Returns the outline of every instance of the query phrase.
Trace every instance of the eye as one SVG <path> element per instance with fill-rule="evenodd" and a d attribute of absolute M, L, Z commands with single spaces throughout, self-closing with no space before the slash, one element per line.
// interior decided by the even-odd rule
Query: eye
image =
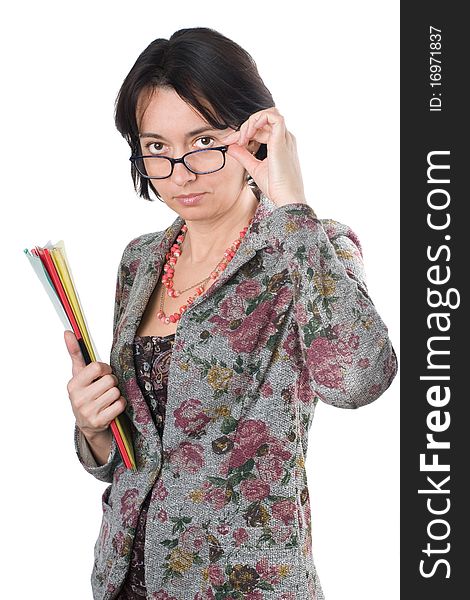
<path fill-rule="evenodd" d="M 205 141 L 209 140 L 210 142 L 214 142 L 214 138 L 213 138 L 209 136 L 205 136 L 203 137 L 202 137 L 195 141 L 197 141 L 198 142 L 203 140 Z M 208 143 L 203 142 L 202 144 L 202 148 L 205 148 L 210 147 Z"/>
<path fill-rule="evenodd" d="M 148 153 L 156 155 L 161 153 L 161 148 L 158 148 L 158 146 L 162 146 L 164 145 L 160 142 L 150 142 L 146 144 L 145 145 L 145 149 L 146 149 Z"/>

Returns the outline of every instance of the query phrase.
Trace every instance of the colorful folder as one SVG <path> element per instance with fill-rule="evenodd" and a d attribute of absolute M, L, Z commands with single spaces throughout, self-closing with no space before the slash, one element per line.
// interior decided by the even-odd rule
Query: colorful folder
<path fill-rule="evenodd" d="M 53 245 L 49 242 L 43 247 L 36 246 L 33 250 L 23 249 L 38 277 L 45 289 L 66 329 L 72 329 L 78 341 L 86 364 L 100 359 L 92 341 L 66 255 L 64 243 L 62 240 Z M 121 413 L 110 425 L 125 466 L 130 469 L 136 470 L 135 461 L 130 430 L 125 413 Z"/>

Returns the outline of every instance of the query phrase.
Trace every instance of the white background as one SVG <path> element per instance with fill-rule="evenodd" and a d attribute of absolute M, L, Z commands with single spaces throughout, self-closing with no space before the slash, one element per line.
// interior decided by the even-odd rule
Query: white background
<path fill-rule="evenodd" d="M 333 218 L 351 226 L 362 242 L 370 295 L 387 326 L 399 357 L 399 2 L 384 1 L 290 2 L 286 3 L 182 1 L 174 2 L 53 2 L 11 2 L 1 24 L 2 90 L 2 238 L 3 242 L 2 347 L 2 545 L 5 552 L 2 597 L 83 600 L 92 597 L 89 581 L 93 560 L 93 548 L 101 520 L 101 494 L 106 484 L 96 481 L 79 464 L 73 446 L 74 419 L 66 388 L 72 373 L 61 324 L 22 251 L 63 239 L 91 332 L 102 361 L 109 362 L 116 272 L 123 248 L 132 237 L 166 228 L 178 216 L 160 202 L 145 202 L 136 195 L 131 184 L 128 145 L 114 128 L 113 105 L 119 86 L 140 52 L 155 38 L 168 37 L 180 27 L 210 26 L 236 41 L 253 55 L 263 78 L 297 143 L 308 201 L 320 218 Z M 381 399 L 356 411 L 340 410 L 319 402 L 311 429 L 307 465 L 312 509 L 314 557 L 326 600 L 396 600 L 399 596 L 399 375 Z"/>

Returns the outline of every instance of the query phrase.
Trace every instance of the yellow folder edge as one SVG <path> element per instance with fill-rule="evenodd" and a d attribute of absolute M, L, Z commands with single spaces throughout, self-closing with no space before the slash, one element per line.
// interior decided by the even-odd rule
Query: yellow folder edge
<path fill-rule="evenodd" d="M 79 328 L 92 361 L 96 361 L 96 356 L 90 340 L 80 304 L 78 299 L 63 255 L 58 247 L 54 246 L 51 252 L 51 256 L 66 294 Z"/>
<path fill-rule="evenodd" d="M 51 256 L 57 271 L 63 287 L 76 319 L 86 347 L 93 362 L 96 361 L 96 355 L 89 335 L 84 316 L 79 299 L 75 291 L 75 287 L 72 280 L 63 242 L 62 240 L 52 247 Z M 136 466 L 130 432 L 127 426 L 123 425 L 123 421 L 118 415 L 115 420 L 126 450 L 131 462 L 131 467 L 135 470 Z"/>
<path fill-rule="evenodd" d="M 115 421 L 121 434 L 125 447 L 131 462 L 132 469 L 135 471 L 136 469 L 135 454 L 134 456 L 133 446 L 131 442 L 132 438 L 130 430 L 127 423 L 125 419 L 121 419 L 119 414 L 115 419 Z"/>

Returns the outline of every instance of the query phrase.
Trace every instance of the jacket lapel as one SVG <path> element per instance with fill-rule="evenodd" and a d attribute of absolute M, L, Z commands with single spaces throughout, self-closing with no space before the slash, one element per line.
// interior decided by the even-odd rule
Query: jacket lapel
<path fill-rule="evenodd" d="M 144 260 L 139 264 L 126 307 L 120 319 L 125 321 L 111 353 L 118 358 L 123 380 L 125 395 L 128 402 L 126 413 L 151 448 L 161 448 L 160 438 L 151 416 L 150 410 L 138 385 L 134 362 L 134 338 L 147 305 L 160 277 L 168 253 L 185 221 L 179 215 L 172 224 L 160 235 L 156 234 L 155 240 L 149 243 L 144 256 L 151 257 Z M 262 193 L 259 204 L 255 212 L 252 225 L 240 245 L 233 259 L 208 290 L 194 300 L 187 312 L 213 294 L 262 248 L 269 245 L 264 221 L 276 206 Z M 184 336 L 184 328 L 178 328 L 177 337 Z"/>

